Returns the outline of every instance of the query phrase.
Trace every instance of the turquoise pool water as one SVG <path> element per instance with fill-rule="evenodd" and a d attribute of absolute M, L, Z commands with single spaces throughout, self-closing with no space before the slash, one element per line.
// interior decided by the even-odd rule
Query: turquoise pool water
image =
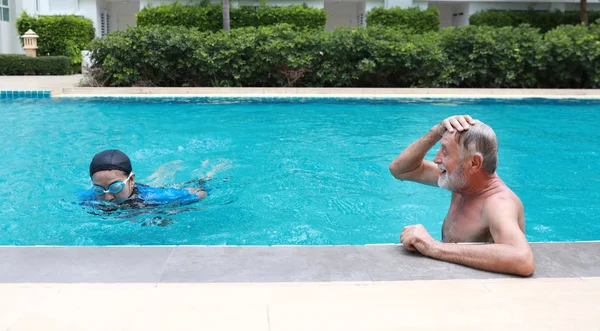
<path fill-rule="evenodd" d="M 600 163 L 600 101 L 498 100 L 387 100 L 383 101 L 339 100 L 270 100 L 194 99 L 180 100 L 52 99 L 34 100 L 0 100 L 0 163 L 0 245 L 273 245 L 277 244 L 316 245 L 398 243 L 399 234 L 405 225 L 421 223 L 439 240 L 442 222 L 449 204 L 450 193 L 440 189 L 395 180 L 388 171 L 389 164 L 401 150 L 442 119 L 452 114 L 469 114 L 491 125 L 499 137 L 500 149 L 498 174 L 521 198 L 525 206 L 528 240 L 533 241 L 579 241 L 600 239 L 600 181 L 597 168 Z M 137 181 L 154 185 L 177 186 L 188 180 L 208 178 L 209 197 L 198 204 L 166 210 L 145 210 L 140 214 L 128 213 L 105 215 L 77 205 L 74 192 L 89 188 L 88 165 L 94 153 L 107 148 L 120 148 L 131 157 Z M 426 157 L 432 160 L 437 146 Z"/>

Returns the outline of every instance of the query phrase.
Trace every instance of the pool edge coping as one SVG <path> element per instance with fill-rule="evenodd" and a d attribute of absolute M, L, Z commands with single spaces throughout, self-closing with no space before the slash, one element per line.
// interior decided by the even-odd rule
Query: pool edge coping
<path fill-rule="evenodd" d="M 342 282 L 363 282 L 437 280 L 523 279 L 523 277 L 487 272 L 455 264 L 428 258 L 402 248 L 402 244 L 376 244 L 372 245 L 338 245 L 326 246 L 290 245 L 282 246 L 203 246 L 199 245 L 159 246 L 0 246 L 0 268 L 5 271 L 0 275 L 0 283 L 205 283 Z M 526 278 L 541 279 L 600 277 L 600 241 L 593 242 L 531 243 L 536 263 L 536 271 L 533 276 Z"/>
<path fill-rule="evenodd" d="M 15 247 L 30 248 L 41 247 L 45 248 L 60 247 L 142 247 L 168 247 L 172 248 L 177 247 L 200 247 L 198 248 L 206 247 L 210 248 L 219 247 L 234 247 L 241 248 L 270 247 L 274 248 L 281 247 L 354 247 L 377 246 L 404 246 L 400 243 L 375 243 L 371 244 L 333 244 L 323 245 L 321 244 L 317 245 L 287 244 L 265 245 L 267 244 L 245 245 L 233 245 L 229 244 L 225 245 L 221 244 L 210 245 L 196 244 L 168 245 L 88 245 L 17 245 L 0 245 L 0 248 L 10 248 Z M 527 243 L 536 245 L 541 244 L 543 245 L 548 244 L 573 244 L 600 243 L 600 240 L 583 240 L 581 241 L 554 241 L 550 242 L 538 241 L 530 241 Z M 478 242 L 470 243 L 466 242 L 464 243 L 456 243 L 460 245 L 464 245 L 487 244 L 485 243 L 476 243 Z"/>
<path fill-rule="evenodd" d="M 110 97 L 140 96 L 149 97 L 172 97 L 176 96 L 199 97 L 294 97 L 317 98 L 329 97 L 346 98 L 422 98 L 430 97 L 443 98 L 480 98 L 485 97 L 518 98 L 545 98 L 554 99 L 577 98 L 588 98 L 593 99 L 600 98 L 600 90 L 596 89 L 470 89 L 448 88 L 267 88 L 244 87 L 224 88 L 186 88 L 174 87 L 170 88 L 158 87 L 105 87 L 95 88 L 76 87 L 72 88 L 53 89 L 52 97 Z"/>
<path fill-rule="evenodd" d="M 371 100 L 385 99 L 390 100 L 415 99 L 432 99 L 436 100 L 451 99 L 463 100 L 468 99 L 508 99 L 512 100 L 533 99 L 562 100 L 566 99 L 585 100 L 600 100 L 600 89 L 497 89 L 445 88 L 266 88 L 246 87 L 220 88 L 142 87 L 64 87 L 60 88 L 54 87 L 52 88 L 24 90 L 18 89 L 8 90 L 0 88 L 0 91 L 16 93 L 25 92 L 49 93 L 51 98 L 64 98 L 69 99 L 88 98 L 92 99 L 143 98 L 151 99 L 168 98 L 182 99 L 189 98 L 237 98 L 246 99 L 250 98 L 261 99 L 273 98 L 290 99 L 304 98 L 309 99 L 328 99 Z M 22 99 L 27 97 L 18 97 Z"/>

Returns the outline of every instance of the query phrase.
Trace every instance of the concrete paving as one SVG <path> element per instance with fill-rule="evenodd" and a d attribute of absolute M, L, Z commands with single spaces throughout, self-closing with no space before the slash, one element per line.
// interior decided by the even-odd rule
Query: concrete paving
<path fill-rule="evenodd" d="M 144 87 L 122 87 L 118 88 L 110 87 L 99 88 L 85 87 L 78 87 L 83 75 L 72 75 L 68 76 L 0 76 L 0 90 L 51 90 L 53 96 L 129 96 L 133 95 L 156 96 L 190 95 L 201 96 L 301 96 L 336 97 L 340 96 L 365 97 L 396 97 L 400 96 L 417 97 L 433 97 L 472 98 L 483 97 L 522 98 L 526 97 L 543 98 L 584 98 L 595 99 L 600 98 L 600 90 L 596 89 L 468 89 L 446 88 L 256 88 L 252 87 L 238 88 L 182 88 Z"/>
<path fill-rule="evenodd" d="M 565 330 L 598 331 L 600 327 L 600 278 L 556 278 L 552 279 L 510 279 L 374 282 L 296 283 L 188 283 L 184 284 L 170 283 L 132 283 L 58 284 L 54 283 L 18 284 L 0 284 L 0 330 L 20 331 L 119 330 L 173 330 L 322 331 L 341 330 L 345 331 L 430 330 L 512 330 L 561 331 Z"/>
<path fill-rule="evenodd" d="M 77 86 L 83 77 L 82 75 L 54 76 L 0 76 L 0 90 L 50 90 L 53 96 L 62 94 L 64 88 L 72 88 Z"/>
<path fill-rule="evenodd" d="M 386 281 L 521 278 L 513 276 L 482 271 L 454 264 L 431 259 L 403 249 L 401 245 L 369 245 L 365 246 L 180 246 L 46 247 L 0 247 L 0 283 L 222 283 L 313 282 L 369 282 Z M 567 278 L 600 277 L 600 242 L 582 242 L 578 243 L 532 243 L 537 268 L 532 278 Z"/>

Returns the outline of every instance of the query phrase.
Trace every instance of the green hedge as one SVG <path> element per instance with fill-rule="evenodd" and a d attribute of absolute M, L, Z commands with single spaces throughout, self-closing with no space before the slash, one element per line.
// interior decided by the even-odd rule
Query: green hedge
<path fill-rule="evenodd" d="M 0 75 L 64 75 L 71 74 L 71 61 L 68 57 L 60 56 L 28 57 L 24 55 L 6 54 L 0 54 Z"/>
<path fill-rule="evenodd" d="M 375 8 L 367 13 L 366 21 L 368 27 L 394 27 L 404 29 L 411 30 L 417 33 L 421 33 L 439 30 L 440 27 L 439 12 L 436 6 L 430 6 L 427 10 L 422 10 L 417 7 L 403 9 L 398 7 L 389 9 L 385 9 L 381 7 Z"/>
<path fill-rule="evenodd" d="M 283 7 L 267 6 L 251 7 L 253 6 L 230 7 L 230 23 L 232 28 L 267 26 L 283 23 L 287 23 L 302 28 L 323 30 L 325 26 L 327 15 L 324 9 L 311 8 L 301 5 L 292 5 Z M 182 5 L 178 3 L 162 5 L 154 7 L 144 7 L 137 15 L 137 25 L 142 27 L 155 25 L 166 26 L 181 26 L 189 28 L 197 28 L 201 31 L 220 31 L 223 27 L 222 6 L 205 4 L 189 5 Z"/>
<path fill-rule="evenodd" d="M 73 65 L 80 65 L 82 60 L 81 51 L 87 49 L 90 43 L 95 37 L 95 31 L 92 21 L 88 19 L 71 15 L 42 16 L 34 17 L 30 16 L 25 11 L 17 20 L 17 30 L 21 36 L 29 29 L 33 30 L 39 37 L 37 54 L 40 56 L 48 55 L 53 56 L 66 56 L 70 58 Z"/>
<path fill-rule="evenodd" d="M 108 86 L 248 86 L 269 87 L 292 86 L 323 87 L 424 87 L 521 88 L 591 88 L 600 87 L 600 30 L 599 26 L 565 26 L 542 35 L 537 29 L 526 27 L 510 27 L 500 28 L 469 26 L 416 35 L 400 29 L 378 28 L 338 29 L 332 32 L 296 31 L 288 24 L 267 27 L 235 29 L 229 34 L 222 32 L 213 33 L 184 28 L 139 27 L 113 33 L 92 43 L 92 62 L 106 74 Z"/>
<path fill-rule="evenodd" d="M 509 26 L 516 27 L 522 24 L 527 24 L 533 27 L 539 28 L 543 33 L 562 25 L 577 25 L 581 24 L 579 11 L 561 12 L 557 10 L 553 11 L 539 11 L 530 9 L 526 11 L 521 11 L 507 10 L 503 11 L 493 10 L 483 11 L 476 13 L 470 17 L 470 25 L 475 25 L 480 26 L 484 25 L 496 27 L 500 27 Z M 600 12 L 596 11 L 588 12 L 588 21 L 593 22 L 600 18 Z"/>
<path fill-rule="evenodd" d="M 596 88 L 600 87 L 600 26 L 595 25 L 589 30 L 581 26 L 569 26 L 567 25 L 548 32 L 545 36 L 544 43 L 540 45 L 539 49 L 540 67 L 540 74 L 538 78 L 539 86 L 546 88 Z"/>
<path fill-rule="evenodd" d="M 481 87 L 500 88 L 535 87 L 539 84 L 536 75 L 539 63 L 538 58 L 541 45 L 544 45 L 543 36 L 536 29 L 525 27 L 514 28 L 510 27 L 500 28 L 467 26 L 457 29 L 445 29 L 441 33 L 440 46 L 444 51 L 453 67 L 454 73 L 448 83 L 452 86 L 476 88 Z"/>

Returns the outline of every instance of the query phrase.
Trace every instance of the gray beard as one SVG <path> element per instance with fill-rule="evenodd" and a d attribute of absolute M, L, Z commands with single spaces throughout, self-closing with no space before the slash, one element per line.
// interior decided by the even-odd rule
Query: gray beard
<path fill-rule="evenodd" d="M 459 164 L 452 174 L 450 176 L 447 171 L 445 174 L 438 177 L 438 186 L 452 192 L 456 192 L 462 189 L 467 185 L 466 180 L 462 173 L 462 164 Z"/>

